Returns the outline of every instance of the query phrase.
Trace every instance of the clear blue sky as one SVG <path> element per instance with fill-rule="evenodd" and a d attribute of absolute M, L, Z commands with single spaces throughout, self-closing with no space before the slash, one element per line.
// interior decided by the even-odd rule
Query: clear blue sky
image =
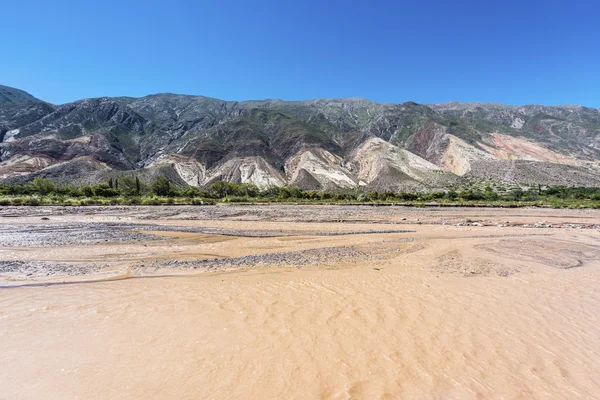
<path fill-rule="evenodd" d="M 161 92 L 198 94 L 230 100 L 280 98 L 288 100 L 328 97 L 363 97 L 376 101 L 399 102 L 411 100 L 421 103 L 460 101 L 500 102 L 510 104 L 580 104 L 600 108 L 600 1 L 544 1 L 487 0 L 459 1 L 260 1 L 111 1 L 37 1 L 1 1 L 0 84 L 21 88 L 40 98 L 57 104 L 87 97 L 127 95 L 138 96 Z"/>

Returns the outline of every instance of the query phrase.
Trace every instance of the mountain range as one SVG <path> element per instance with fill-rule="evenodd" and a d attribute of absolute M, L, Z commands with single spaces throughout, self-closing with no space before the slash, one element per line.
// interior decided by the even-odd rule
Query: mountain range
<path fill-rule="evenodd" d="M 235 102 L 206 97 L 165 93 L 140 97 L 109 97 L 85 99 L 62 105 L 53 105 L 15 88 L 0 85 L 0 180 L 8 182 L 26 182 L 38 177 L 47 177 L 59 183 L 84 184 L 101 182 L 118 175 L 136 175 L 147 181 L 158 175 L 165 175 L 175 184 L 205 187 L 218 180 L 261 185 L 291 185 L 305 189 L 324 190 L 366 189 L 416 191 L 441 189 L 477 182 L 498 184 L 600 186 L 600 109 L 577 106 L 507 105 L 486 103 L 402 104 L 379 103 L 357 98 L 284 101 L 275 99 Z"/>

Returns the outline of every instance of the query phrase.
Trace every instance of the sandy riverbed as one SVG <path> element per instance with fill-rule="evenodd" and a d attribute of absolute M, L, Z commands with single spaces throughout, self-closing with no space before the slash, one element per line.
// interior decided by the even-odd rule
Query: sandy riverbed
<path fill-rule="evenodd" d="M 588 210 L 511 209 L 421 209 L 393 207 L 221 206 L 213 207 L 7 208 L 0 210 L 0 266 L 3 288 L 0 292 L 0 399 L 256 398 L 260 399 L 487 398 L 567 399 L 600 398 L 600 326 L 597 315 L 600 310 L 600 212 Z"/>

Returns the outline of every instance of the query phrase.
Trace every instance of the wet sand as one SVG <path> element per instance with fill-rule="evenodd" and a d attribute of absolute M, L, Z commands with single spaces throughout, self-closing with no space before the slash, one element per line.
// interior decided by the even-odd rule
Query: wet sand
<path fill-rule="evenodd" d="M 4 286 L 85 281 L 80 283 L 0 288 L 0 399 L 258 398 L 391 399 L 571 399 L 600 398 L 600 242 L 600 212 L 587 210 L 350 208 L 340 207 L 142 207 L 126 209 L 16 209 L 0 209 L 0 259 L 4 264 Z M 54 232 L 50 237 L 40 233 L 40 224 Z M 6 233 L 21 227 L 19 239 Z"/>

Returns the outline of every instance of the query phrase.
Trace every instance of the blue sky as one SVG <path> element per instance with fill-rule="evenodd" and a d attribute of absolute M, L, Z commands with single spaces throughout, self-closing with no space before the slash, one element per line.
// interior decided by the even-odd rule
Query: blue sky
<path fill-rule="evenodd" d="M 328 97 L 361 97 L 376 101 L 394 102 L 411 101 L 422 103 L 457 101 L 500 102 L 510 104 L 580 104 L 600 108 L 600 6 L 598 1 L 391 1 L 182 1 L 20 1 L 1 1 L 0 12 L 2 24 L 0 84 L 21 88 L 40 98 L 57 104 L 87 97 L 127 95 L 138 96 L 161 92 L 198 94 L 230 100 L 277 98 L 289 100 Z"/>

